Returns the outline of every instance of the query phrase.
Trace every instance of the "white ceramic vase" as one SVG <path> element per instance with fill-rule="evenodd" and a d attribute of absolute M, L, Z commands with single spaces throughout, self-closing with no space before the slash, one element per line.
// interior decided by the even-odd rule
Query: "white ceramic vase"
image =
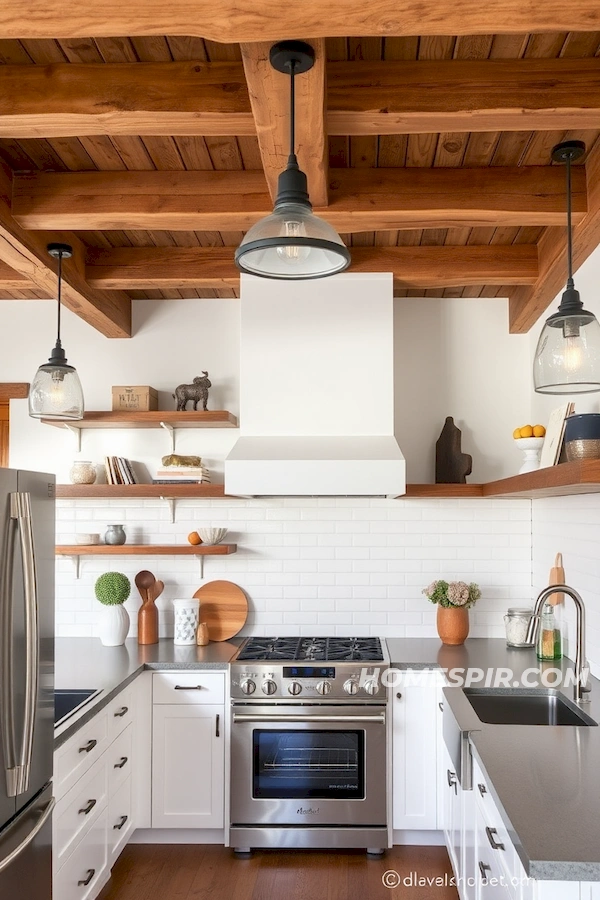
<path fill-rule="evenodd" d="M 98 632 L 101 642 L 104 646 L 118 646 L 123 645 L 127 637 L 130 626 L 130 618 L 128 613 L 122 604 L 118 605 L 102 605 L 100 611 L 98 622 Z"/>

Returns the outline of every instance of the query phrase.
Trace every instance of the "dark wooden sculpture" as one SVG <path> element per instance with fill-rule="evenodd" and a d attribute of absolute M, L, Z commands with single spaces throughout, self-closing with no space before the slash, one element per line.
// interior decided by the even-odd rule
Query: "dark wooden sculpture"
<path fill-rule="evenodd" d="M 472 473 L 472 456 L 461 452 L 461 431 L 454 423 L 453 417 L 447 417 L 441 433 L 436 445 L 436 459 L 435 482 L 443 484 L 466 483 L 466 476 Z"/>

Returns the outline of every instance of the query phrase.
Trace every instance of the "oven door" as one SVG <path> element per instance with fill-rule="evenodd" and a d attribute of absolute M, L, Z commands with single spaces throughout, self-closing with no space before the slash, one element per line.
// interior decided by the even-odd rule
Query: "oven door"
<path fill-rule="evenodd" d="M 386 826 L 386 711 L 384 706 L 261 705 L 234 703 L 232 707 L 231 751 L 231 826 L 292 826 L 333 825 Z"/>

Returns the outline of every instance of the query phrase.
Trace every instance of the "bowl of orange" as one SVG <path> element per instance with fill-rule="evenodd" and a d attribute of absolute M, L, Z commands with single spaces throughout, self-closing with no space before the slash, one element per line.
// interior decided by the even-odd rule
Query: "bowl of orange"
<path fill-rule="evenodd" d="M 527 425 L 514 429 L 513 436 L 516 444 L 524 454 L 524 461 L 519 471 L 519 474 L 525 474 L 537 470 L 539 467 L 541 450 L 544 442 L 546 430 L 543 425 Z"/>

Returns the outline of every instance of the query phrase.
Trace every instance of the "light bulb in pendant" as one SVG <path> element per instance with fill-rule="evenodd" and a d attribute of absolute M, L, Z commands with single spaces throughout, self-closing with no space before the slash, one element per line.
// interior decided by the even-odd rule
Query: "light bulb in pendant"
<path fill-rule="evenodd" d="M 310 247 L 306 246 L 292 245 L 287 246 L 281 246 L 277 248 L 277 255 L 286 263 L 293 266 L 304 262 L 308 257 L 310 253 Z M 306 230 L 304 224 L 298 221 L 290 220 L 284 221 L 284 232 L 283 236 L 293 238 L 306 237 Z"/>

